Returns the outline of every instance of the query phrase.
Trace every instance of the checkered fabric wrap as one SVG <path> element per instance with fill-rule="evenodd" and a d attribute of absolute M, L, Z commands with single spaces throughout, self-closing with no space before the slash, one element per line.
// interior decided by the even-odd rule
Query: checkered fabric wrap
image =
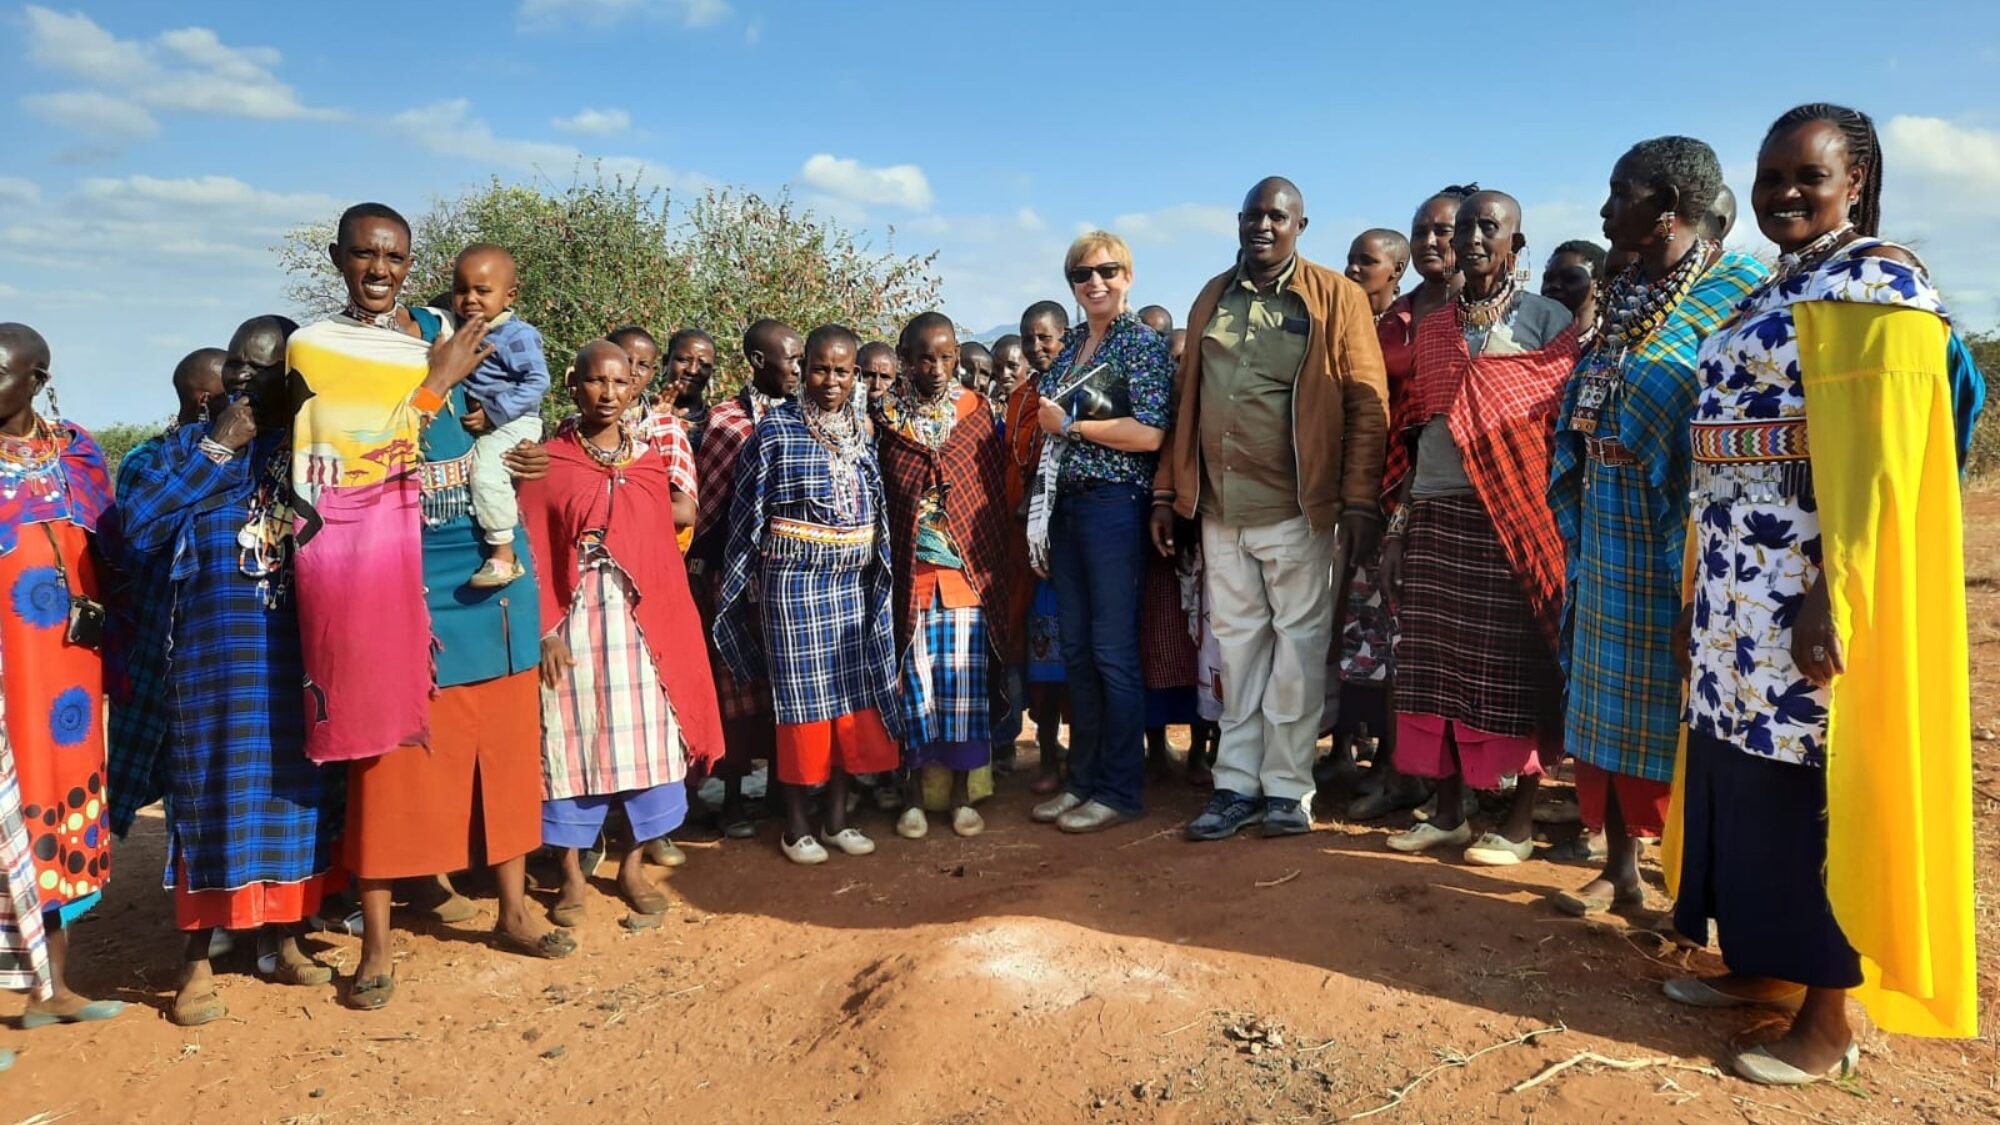
<path fill-rule="evenodd" d="M 1449 429 L 1462 454 L 1465 472 L 1500 533 L 1500 539 L 1552 652 L 1559 639 L 1563 578 L 1563 544 L 1547 502 L 1553 428 L 1563 389 L 1578 356 L 1577 334 L 1573 325 L 1540 350 L 1472 359 L 1455 316 L 1442 313 L 1427 317 L 1418 328 L 1413 418 L 1447 417 Z"/>
<path fill-rule="evenodd" d="M 541 688 L 545 799 L 607 796 L 685 780 L 686 766 L 679 725 L 634 610 L 635 596 L 631 581 L 606 554 L 585 561 L 576 596 L 558 628 L 575 662 L 556 689 Z"/>
<path fill-rule="evenodd" d="M 746 394 L 740 394 L 712 407 L 704 424 L 703 439 L 695 456 L 697 513 L 694 538 L 687 553 L 692 588 L 709 630 L 710 654 L 721 716 L 726 720 L 741 720 L 772 714 L 770 683 L 760 678 L 744 681 L 734 676 L 713 646 L 714 605 L 722 582 L 720 558 L 728 537 L 728 523 L 738 461 L 755 425 Z"/>
<path fill-rule="evenodd" d="M 915 641 L 905 647 L 900 678 L 904 741 L 912 747 L 951 742 L 990 742 L 992 698 L 988 687 L 989 649 L 985 613 L 977 607 L 949 609 L 942 605 L 942 596 L 934 591 L 932 605 L 918 612 Z"/>
<path fill-rule="evenodd" d="M 170 763 L 167 748 L 171 725 L 166 711 L 166 639 L 170 615 L 169 557 L 163 552 L 133 551 L 123 532 L 124 509 L 116 505 L 99 520 L 99 546 L 127 580 L 110 601 L 116 625 L 107 635 L 106 663 L 109 716 L 107 722 L 106 797 L 110 827 L 122 839 L 129 833 L 138 811 L 166 795 Z M 153 466 L 166 436 L 156 434 L 121 458 L 115 494 L 122 498 L 131 490 L 133 479 Z"/>
<path fill-rule="evenodd" d="M 5 733 L 4 699 L 0 697 L 0 991 L 28 992 L 40 1000 L 52 995 L 51 969 L 46 950 L 41 907 L 30 840 L 23 818 L 17 767 Z"/>
<path fill-rule="evenodd" d="M 1573 379 L 1561 407 L 1548 500 L 1566 547 L 1567 577 L 1563 656 L 1568 689 L 1565 728 L 1566 749 L 1581 761 L 1614 773 L 1656 781 L 1670 781 L 1681 723 L 1681 681 L 1671 647 L 1671 630 L 1681 602 L 1681 569 L 1688 515 L 1690 425 L 1702 384 L 1695 367 L 1700 344 L 1765 275 L 1765 269 L 1751 257 L 1725 253 L 1694 286 L 1658 330 L 1622 358 L 1614 396 L 1601 416 L 1595 437 L 1613 440 L 1630 452 L 1629 464 L 1607 464 L 1589 456 L 1585 437 L 1567 426 L 1581 382 Z"/>
<path fill-rule="evenodd" d="M 1004 651 L 1012 639 L 1007 610 L 1015 602 L 1014 585 L 1021 577 L 1009 566 L 1014 557 L 1007 537 L 1017 529 L 1005 508 L 1004 447 L 990 411 L 976 395 L 961 391 L 955 398 L 959 416 L 940 449 L 933 451 L 904 428 L 878 421 L 877 444 L 893 551 L 897 613 L 897 648 L 906 648 L 917 630 L 922 607 L 914 606 L 912 594 L 919 515 L 925 493 L 936 486 L 944 489 L 943 509 L 951 538 L 963 563 L 961 570 L 989 614 L 988 634 L 994 648 Z"/>
<path fill-rule="evenodd" d="M 1149 550 L 1142 590 L 1140 617 L 1140 654 L 1144 686 L 1149 690 L 1191 687 L 1198 683 L 1197 662 L 1198 651 L 1189 627 L 1189 615 L 1182 605 L 1179 578 L 1174 561 Z"/>
<path fill-rule="evenodd" d="M 254 883 L 296 883 L 328 870 L 344 810 L 341 770 L 320 768 L 305 756 L 304 682 L 296 599 L 286 592 L 271 606 L 258 580 L 243 574 L 238 541 L 250 495 L 291 457 L 287 434 L 261 435 L 242 455 L 220 466 L 199 451 L 200 427 L 187 427 L 168 438 L 153 469 L 136 476 L 122 500 L 129 539 L 138 550 L 165 549 L 174 560 L 168 675 L 172 727 L 170 791 L 173 813 L 164 884 L 198 891 L 239 889 Z"/>
<path fill-rule="evenodd" d="M 321 768 L 306 758 L 305 672 L 298 639 L 298 600 L 281 592 L 273 608 L 259 580 L 243 574 L 237 538 L 252 492 L 291 456 L 287 434 L 263 434 L 239 457 L 220 465 L 200 452 L 201 426 L 187 426 L 166 440 L 153 467 L 137 475 L 120 501 L 126 511 L 126 533 L 139 550 L 162 548 L 174 559 L 168 662 L 168 710 L 172 716 L 172 833 L 163 885 L 199 891 L 235 891 L 256 883 L 299 883 L 330 868 L 344 809 L 342 771 Z"/>
<path fill-rule="evenodd" d="M 860 463 L 863 491 L 859 520 L 876 528 L 871 545 L 821 544 L 769 534 L 773 518 L 825 525 L 834 510 L 828 455 L 806 427 L 796 404 L 788 403 L 769 411 L 742 452 L 735 482 L 724 576 L 717 607 L 713 639 L 728 668 L 740 681 L 769 677 L 777 721 L 782 724 L 814 723 L 874 707 L 892 727 L 897 719 L 891 597 L 890 542 L 879 471 L 872 455 Z"/>
<path fill-rule="evenodd" d="M 1440 496 L 1412 501 L 1398 619 L 1401 632 L 1395 649 L 1397 712 L 1435 716 L 1501 736 L 1525 736 L 1553 721 L 1560 711 L 1560 674 L 1552 652 L 1538 630 L 1535 616 L 1515 577 L 1500 538 L 1476 496 Z"/>

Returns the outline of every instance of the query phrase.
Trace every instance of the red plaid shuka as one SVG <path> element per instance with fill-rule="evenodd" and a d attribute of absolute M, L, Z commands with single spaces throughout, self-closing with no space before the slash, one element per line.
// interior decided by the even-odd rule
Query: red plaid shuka
<path fill-rule="evenodd" d="M 1411 395 L 1416 351 L 1415 347 L 1412 297 L 1405 295 L 1398 298 L 1377 322 L 1377 333 L 1384 360 L 1388 387 L 1391 434 L 1385 453 L 1383 492 L 1385 510 L 1393 508 L 1393 497 L 1412 463 L 1409 445 L 1405 438 L 1410 426 Z"/>
<path fill-rule="evenodd" d="M 1143 578 L 1140 620 L 1140 654 L 1144 687 L 1151 691 L 1195 686 L 1199 683 L 1198 648 L 1190 630 L 1189 615 L 1181 604 L 1180 582 L 1175 560 L 1158 555 L 1149 545 Z"/>
<path fill-rule="evenodd" d="M 1443 414 L 1463 457 L 1466 474 L 1495 526 L 1512 568 L 1552 648 L 1559 646 L 1565 563 L 1564 545 L 1546 496 L 1551 470 L 1554 430 L 1564 387 L 1578 356 L 1577 332 L 1573 324 L 1540 349 L 1510 355 L 1471 357 L 1455 316 L 1441 311 L 1426 318 L 1418 328 L 1416 373 L 1412 391 L 1412 424 Z"/>
<path fill-rule="evenodd" d="M 935 485 L 943 485 L 943 509 L 953 544 L 964 564 L 962 573 L 980 599 L 992 648 L 1007 653 L 1014 623 L 1010 611 L 1018 578 L 1008 537 L 1016 527 L 1005 506 L 1004 447 L 991 412 L 981 396 L 961 392 L 955 396 L 956 419 L 940 450 L 934 451 L 892 420 L 896 402 L 886 403 L 876 419 L 877 449 L 889 518 L 896 604 L 896 644 L 899 652 L 911 642 L 919 612 L 912 595 L 919 513 L 924 495 Z"/>

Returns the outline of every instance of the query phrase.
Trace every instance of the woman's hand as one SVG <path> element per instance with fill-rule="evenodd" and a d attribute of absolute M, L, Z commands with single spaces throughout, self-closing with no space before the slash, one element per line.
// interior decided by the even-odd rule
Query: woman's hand
<path fill-rule="evenodd" d="M 1806 593 L 1805 601 L 1794 624 L 1791 646 L 1792 658 L 1803 675 L 1817 687 L 1829 687 L 1834 679 L 1845 672 L 1844 653 L 1833 618 L 1830 595 L 1822 575 Z"/>
<path fill-rule="evenodd" d="M 1403 568 L 1405 539 L 1403 535 L 1385 536 L 1381 545 L 1378 579 L 1389 600 L 1393 604 L 1399 601 L 1403 580 Z"/>
<path fill-rule="evenodd" d="M 550 462 L 546 449 L 538 442 L 523 441 L 502 453 L 501 460 L 512 476 L 518 481 L 532 481 L 542 479 L 547 475 Z"/>
<path fill-rule="evenodd" d="M 556 635 L 542 637 L 541 645 L 540 670 L 542 684 L 552 690 L 558 689 L 569 669 L 574 667 L 576 663 L 564 639 Z"/>
<path fill-rule="evenodd" d="M 1068 418 L 1067 412 L 1051 398 L 1042 398 L 1038 407 L 1038 421 L 1044 432 L 1051 435 L 1062 435 L 1064 424 Z"/>
<path fill-rule="evenodd" d="M 448 339 L 433 345 L 430 353 L 429 372 L 424 384 L 441 396 L 468 378 L 495 349 L 486 339 L 490 326 L 483 315 L 473 315 Z"/>

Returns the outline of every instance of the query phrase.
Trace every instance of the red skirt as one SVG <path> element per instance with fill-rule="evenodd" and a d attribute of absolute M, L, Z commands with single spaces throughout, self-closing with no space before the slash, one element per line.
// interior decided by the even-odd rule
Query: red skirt
<path fill-rule="evenodd" d="M 388 879 L 439 874 L 516 858 L 541 845 L 542 764 L 538 672 L 531 670 L 478 683 L 442 689 L 431 701 L 429 711 L 430 747 L 408 746 L 350 765 L 345 845 L 346 864 L 358 879 Z"/>

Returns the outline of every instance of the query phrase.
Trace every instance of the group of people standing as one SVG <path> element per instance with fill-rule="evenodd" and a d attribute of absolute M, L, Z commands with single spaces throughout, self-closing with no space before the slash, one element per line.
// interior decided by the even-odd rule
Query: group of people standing
<path fill-rule="evenodd" d="M 541 339 L 512 318 L 513 264 L 497 246 L 467 248 L 448 308 L 405 305 L 409 225 L 377 203 L 348 209 L 330 253 L 348 289 L 344 312 L 308 328 L 261 316 L 175 372 L 179 424 L 125 457 L 115 494 L 90 435 L 32 402 L 50 384 L 48 346 L 25 325 L 0 325 L 0 583 L 8 755 L 0 767 L 0 985 L 31 987 L 29 1025 L 116 1015 L 66 986 L 67 929 L 109 878 L 110 838 L 159 797 L 170 829 L 166 882 L 188 941 L 174 1019 L 199 1024 L 223 1012 L 207 964 L 219 933 L 256 931 L 263 974 L 295 986 L 331 980 L 296 937 L 350 879 L 364 946 L 348 1002 L 377 1009 L 391 998 L 394 881 L 490 865 L 499 891 L 498 942 L 531 957 L 572 953 L 588 867 L 616 810 L 631 841 L 618 880 L 638 926 L 667 908 L 640 858 L 675 862 L 691 777 L 720 778 L 724 836 L 754 835 L 744 780 L 768 760 L 788 859 L 808 866 L 877 849 L 850 818 L 866 787 L 913 840 L 939 811 L 961 837 L 985 830 L 975 805 L 1031 717 L 1042 749 L 1034 821 L 1091 833 L 1141 815 L 1150 727 L 1191 723 L 1190 772 L 1214 785 L 1190 840 L 1311 832 L 1324 730 L 1373 733 L 1366 803 L 1436 805 L 1387 846 L 1501 867 L 1530 856 L 1537 779 L 1573 756 L 1583 820 L 1605 839 L 1603 874 L 1554 903 L 1582 915 L 1641 903 L 1640 841 L 1660 838 L 1679 933 L 1701 945 L 1717 926 L 1727 974 L 1668 982 L 1677 1002 L 1795 1009 L 1788 1033 L 1733 1060 L 1749 1080 L 1802 1084 L 1855 1065 L 1844 997 L 1853 989 L 1889 1031 L 1973 1034 L 1968 680 L 1958 475 L 1983 388 L 1920 261 L 1878 233 L 1882 156 L 1871 122 L 1853 109 L 1811 104 L 1778 119 L 1760 149 L 1751 207 L 1782 255 L 1775 268 L 1720 246 L 1734 207 L 1710 146 L 1680 135 L 1638 142 L 1610 169 L 1602 250 L 1566 243 L 1549 261 L 1542 296 L 1523 289 L 1521 206 L 1505 192 L 1453 186 L 1419 203 L 1408 229 L 1362 232 L 1339 272 L 1297 252 L 1310 218 L 1297 185 L 1266 178 L 1243 198 L 1236 261 L 1201 288 L 1181 329 L 1128 305 L 1136 264 L 1115 234 L 1078 237 L 1062 264 L 1075 308 L 1041 301 L 982 359 L 937 312 L 913 318 L 893 344 L 762 319 L 743 335 L 749 382 L 711 407 L 702 393 L 717 358 L 708 334 L 621 328 L 579 350 L 562 378 L 575 412 L 544 441 L 522 440 Z M 524 859 L 542 845 L 562 850 L 564 878 L 551 919 L 529 909 Z M 1475 834 L 1470 790 L 1511 791 L 1499 817 Z"/>

